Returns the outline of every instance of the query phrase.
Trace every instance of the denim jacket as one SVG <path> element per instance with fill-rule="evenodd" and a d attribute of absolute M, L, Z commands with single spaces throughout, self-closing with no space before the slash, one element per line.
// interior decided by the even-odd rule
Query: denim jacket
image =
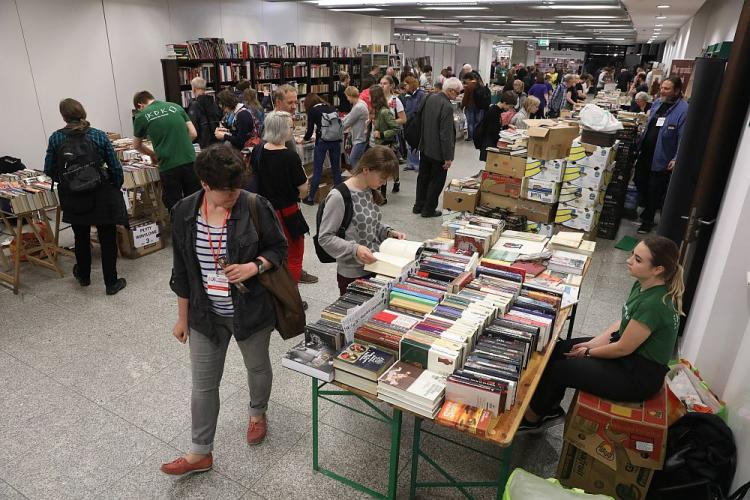
<path fill-rule="evenodd" d="M 667 112 L 665 116 L 665 121 L 659 132 L 653 158 L 651 165 L 651 171 L 658 172 L 665 171 L 667 166 L 670 161 L 676 158 L 679 142 L 684 126 L 688 110 L 688 103 L 683 99 L 678 99 Z M 646 135 L 647 127 L 655 126 L 656 112 L 663 103 L 659 98 L 654 103 L 650 111 L 649 118 L 645 129 L 638 141 L 639 150 Z"/>
<path fill-rule="evenodd" d="M 203 334 L 214 342 L 218 341 L 212 320 L 210 300 L 204 288 L 200 268 L 196 254 L 196 242 L 197 236 L 196 219 L 203 200 L 203 189 L 178 202 L 172 210 L 172 230 L 173 264 L 170 287 L 179 297 L 189 299 L 188 323 L 191 328 Z M 286 260 L 288 245 L 273 208 L 266 198 L 257 195 L 259 217 L 261 226 L 260 235 L 252 220 L 249 202 L 251 194 L 243 192 L 235 204 L 227 221 L 227 262 L 232 263 L 248 263 L 261 256 L 267 259 L 277 268 Z M 249 289 L 249 293 L 241 294 L 232 285 L 231 292 L 234 309 L 234 334 L 238 341 L 246 339 L 252 334 L 275 324 L 275 312 L 270 296 L 254 276 L 242 283 Z"/>

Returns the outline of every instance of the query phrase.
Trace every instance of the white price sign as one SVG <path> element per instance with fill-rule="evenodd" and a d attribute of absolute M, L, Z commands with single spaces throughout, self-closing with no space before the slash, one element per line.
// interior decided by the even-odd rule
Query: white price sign
<path fill-rule="evenodd" d="M 135 248 L 141 248 L 150 244 L 155 243 L 159 240 L 160 235 L 158 225 L 154 223 L 147 224 L 138 226 L 132 229 L 134 245 Z"/>

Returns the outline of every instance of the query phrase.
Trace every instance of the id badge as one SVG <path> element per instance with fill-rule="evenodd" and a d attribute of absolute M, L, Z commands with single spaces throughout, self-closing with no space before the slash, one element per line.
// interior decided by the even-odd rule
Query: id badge
<path fill-rule="evenodd" d="M 656 127 L 661 127 L 665 124 L 666 120 L 666 117 L 659 117 L 658 119 L 657 117 Z"/>
<path fill-rule="evenodd" d="M 207 277 L 207 295 L 226 297 L 230 295 L 230 285 L 228 279 L 224 274 L 216 273 L 209 273 Z"/>

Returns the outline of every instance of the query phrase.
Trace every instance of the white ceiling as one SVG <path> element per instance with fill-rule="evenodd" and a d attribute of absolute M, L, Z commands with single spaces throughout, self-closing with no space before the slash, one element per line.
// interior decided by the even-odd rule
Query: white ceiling
<path fill-rule="evenodd" d="M 322 9 L 331 9 L 393 19 L 396 30 L 438 34 L 453 34 L 460 36 L 467 31 L 495 35 L 498 40 L 506 41 L 543 38 L 562 42 L 629 44 L 637 42 L 662 41 L 672 36 L 701 6 L 706 0 L 590 0 L 305 0 L 306 3 L 315 4 Z M 669 4 L 670 8 L 656 9 L 662 3 Z M 667 17 L 661 20 L 655 18 L 661 13 Z M 654 28 L 662 30 L 655 33 Z"/>

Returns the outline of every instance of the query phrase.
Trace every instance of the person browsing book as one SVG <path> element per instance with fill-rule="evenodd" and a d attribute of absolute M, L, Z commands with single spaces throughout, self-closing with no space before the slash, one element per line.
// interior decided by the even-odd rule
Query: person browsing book
<path fill-rule="evenodd" d="M 662 387 L 675 346 L 682 309 L 683 281 L 678 249 L 673 241 L 665 237 L 653 235 L 647 237 L 636 246 L 627 262 L 629 274 L 637 279 L 622 309 L 622 317 L 597 336 L 558 341 L 522 421 L 518 431 L 540 431 L 547 422 L 563 417 L 565 413 L 560 405 L 567 388 L 575 388 L 605 399 L 627 402 L 641 402 L 656 394 Z"/>
<path fill-rule="evenodd" d="M 287 254 L 287 242 L 272 205 L 263 197 L 245 192 L 242 187 L 246 185 L 248 169 L 240 152 L 226 145 L 216 144 L 201 152 L 195 161 L 195 169 L 202 187 L 200 191 L 180 201 L 172 211 L 173 264 L 170 287 L 177 296 L 177 320 L 171 334 L 181 343 L 189 343 L 192 378 L 191 412 L 192 422 L 191 444 L 186 454 L 161 466 L 161 472 L 172 475 L 182 475 L 210 470 L 213 464 L 212 453 L 220 405 L 219 388 L 229 341 L 234 337 L 242 354 L 247 372 L 250 400 L 248 409 L 249 421 L 246 436 L 248 444 L 255 445 L 263 441 L 267 433 L 266 412 L 271 392 L 273 374 L 269 353 L 269 341 L 276 322 L 275 311 L 271 296 L 256 277 L 270 269 L 281 266 Z M 253 222 L 253 203 L 257 211 L 258 227 Z"/>
<path fill-rule="evenodd" d="M 318 233 L 319 244 L 328 254 L 337 260 L 337 279 L 340 295 L 344 294 L 349 284 L 359 278 L 371 275 L 363 269 L 366 264 L 373 264 L 376 260 L 373 253 L 386 238 L 404 239 L 405 235 L 382 223 L 382 215 L 376 199 L 381 195 L 378 190 L 388 179 L 396 175 L 399 165 L 398 160 L 392 150 L 384 146 L 374 146 L 366 151 L 353 171 L 353 175 L 341 185 L 332 190 L 326 198 Z M 345 230 L 343 239 L 338 235 L 346 213 L 346 204 L 343 193 L 351 194 L 352 218 Z"/>
<path fill-rule="evenodd" d="M 309 142 L 315 130 L 315 144 L 313 158 L 313 174 L 311 179 L 309 195 L 302 202 L 308 205 L 313 205 L 322 174 L 325 157 L 328 155 L 333 176 L 334 186 L 341 183 L 340 163 L 341 159 L 341 138 L 330 140 L 324 139 L 323 117 L 338 113 L 336 109 L 325 101 L 317 93 L 310 93 L 305 97 L 304 104 L 307 114 L 307 130 L 303 140 Z"/>
<path fill-rule="evenodd" d="M 215 135 L 217 140 L 227 142 L 232 145 L 235 149 L 239 150 L 257 145 L 260 141 L 260 127 L 253 112 L 244 103 L 240 102 L 236 95 L 228 89 L 220 91 L 217 97 L 217 102 L 224 113 L 224 117 L 222 120 L 222 125 L 215 130 Z"/>
<path fill-rule="evenodd" d="M 349 156 L 349 163 L 352 167 L 356 167 L 359 160 L 364 153 L 368 145 L 367 132 L 367 124 L 369 117 L 369 112 L 367 104 L 360 99 L 360 93 L 356 87 L 350 86 L 345 89 L 344 93 L 346 98 L 350 104 L 350 111 L 344 118 L 342 123 L 344 130 L 349 129 L 351 134 L 352 146 L 351 152 Z"/>
<path fill-rule="evenodd" d="M 370 145 L 386 145 L 396 153 L 398 149 L 398 135 L 401 130 L 402 123 L 406 121 L 403 105 L 397 97 L 391 95 L 389 90 L 391 86 L 389 77 L 382 77 L 381 86 L 373 86 L 370 92 L 372 113 L 370 141 Z M 398 169 L 394 179 L 393 193 L 399 192 L 400 188 Z M 383 203 L 387 203 L 387 182 L 380 187 L 383 198 Z"/>

